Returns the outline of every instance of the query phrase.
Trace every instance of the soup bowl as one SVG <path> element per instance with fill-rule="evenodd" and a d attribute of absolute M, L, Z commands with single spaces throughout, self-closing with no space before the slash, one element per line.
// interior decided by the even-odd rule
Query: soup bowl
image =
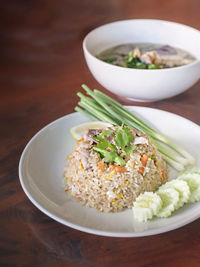
<path fill-rule="evenodd" d="M 110 23 L 97 28 L 88 33 L 83 42 L 83 50 L 87 64 L 94 78 L 105 88 L 114 93 L 134 100 L 147 102 L 152 101 L 156 101 L 172 97 L 185 91 L 197 82 L 200 77 L 200 32 L 196 29 L 180 24 L 173 22 L 159 20 L 140 19 L 136 20 L 127 20 Z M 153 70 L 145 69 L 132 69 L 109 64 L 95 57 L 103 51 L 118 45 L 128 43 L 149 43 L 169 45 L 173 47 L 185 50 L 197 59 L 193 62 L 184 66 L 162 69 L 157 69 Z"/>

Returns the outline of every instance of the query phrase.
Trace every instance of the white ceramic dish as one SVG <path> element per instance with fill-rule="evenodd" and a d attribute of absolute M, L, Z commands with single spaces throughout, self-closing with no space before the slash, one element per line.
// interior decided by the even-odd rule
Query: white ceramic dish
<path fill-rule="evenodd" d="M 171 217 L 167 219 L 157 219 L 147 223 L 139 223 L 133 219 L 132 211 L 128 209 L 122 212 L 113 214 L 99 213 L 93 209 L 84 207 L 81 204 L 64 192 L 64 188 L 62 180 L 62 175 L 65 163 L 66 156 L 71 153 L 74 148 L 75 141 L 70 134 L 70 128 L 78 124 L 88 121 L 89 120 L 77 113 L 73 113 L 57 120 L 48 125 L 36 134 L 29 142 L 24 150 L 20 160 L 19 169 L 19 175 L 21 184 L 26 194 L 33 204 L 50 217 L 63 224 L 82 231 L 99 235 L 118 237 L 131 237 L 152 235 L 157 234 L 175 229 L 195 220 L 200 216 L 200 202 L 183 207 Z M 142 107 L 132 107 L 131 109 L 147 121 L 153 122 L 153 126 L 164 133 L 185 148 L 194 155 L 197 160 L 197 165 L 200 166 L 199 154 L 200 148 L 200 127 L 192 122 L 182 117 L 164 111 Z M 171 170 L 170 177 L 176 176 Z"/>
<path fill-rule="evenodd" d="M 177 95 L 185 91 L 198 81 L 200 77 L 200 32 L 197 30 L 187 26 L 177 23 L 159 20 L 126 20 L 107 24 L 92 30 L 85 38 L 83 42 L 83 48 L 86 61 L 91 72 L 95 78 L 102 86 L 116 94 L 120 95 L 139 101 L 156 101 Z M 146 43 L 144 42 L 163 44 L 167 44 L 175 47 L 184 49 L 193 55 L 198 59 L 194 63 L 175 68 L 156 70 L 147 70 L 131 69 L 115 66 L 104 62 L 96 58 L 95 56 L 104 50 L 123 43 Z"/>

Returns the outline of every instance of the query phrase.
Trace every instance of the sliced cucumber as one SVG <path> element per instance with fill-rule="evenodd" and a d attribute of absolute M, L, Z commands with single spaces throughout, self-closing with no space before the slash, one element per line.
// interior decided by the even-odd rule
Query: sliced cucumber
<path fill-rule="evenodd" d="M 158 213 L 156 214 L 158 217 L 162 217 L 166 218 L 170 216 L 171 214 L 175 209 L 179 200 L 179 194 L 177 190 L 170 188 L 163 189 L 165 188 L 157 190 L 157 193 L 160 197 L 162 201 L 162 207 Z"/>
<path fill-rule="evenodd" d="M 187 183 L 183 180 L 182 180 L 175 179 L 168 182 L 161 186 L 159 190 L 165 189 L 167 188 L 171 188 L 177 190 L 179 194 L 179 200 L 175 206 L 175 210 L 181 207 L 186 203 L 187 203 L 189 199 L 191 194 L 190 189 Z"/>
<path fill-rule="evenodd" d="M 180 172 L 179 176 L 185 174 L 199 174 L 200 176 L 200 168 L 196 167 L 191 167 L 193 168 L 186 169 L 181 172 Z"/>
<path fill-rule="evenodd" d="M 186 182 L 187 182 L 188 185 L 190 189 L 191 194 L 188 202 L 191 203 L 193 203 L 197 201 L 200 201 L 200 174 L 194 173 L 183 173 L 177 178 Z"/>
<path fill-rule="evenodd" d="M 152 210 L 150 208 L 138 207 L 134 207 L 132 208 L 133 210 L 133 214 L 135 219 L 137 219 L 137 221 L 142 222 L 148 222 L 146 221 L 152 219 L 153 215 Z"/>
<path fill-rule="evenodd" d="M 152 219 L 155 214 L 158 217 L 165 218 L 169 217 L 172 213 L 172 212 L 181 207 L 186 203 L 192 203 L 200 200 L 200 168 L 194 167 L 181 172 L 177 178 L 162 185 L 156 193 L 150 192 L 146 192 L 138 196 L 134 204 L 133 210 L 134 216 L 137 220 L 141 222 L 145 222 L 149 219 Z"/>
<path fill-rule="evenodd" d="M 162 201 L 160 197 L 155 193 L 151 192 L 146 192 L 142 194 L 141 194 L 137 197 L 135 202 L 133 208 L 132 208 L 134 216 L 137 220 L 141 222 L 145 222 L 149 219 L 152 219 L 153 216 L 157 214 L 160 209 L 162 205 Z"/>

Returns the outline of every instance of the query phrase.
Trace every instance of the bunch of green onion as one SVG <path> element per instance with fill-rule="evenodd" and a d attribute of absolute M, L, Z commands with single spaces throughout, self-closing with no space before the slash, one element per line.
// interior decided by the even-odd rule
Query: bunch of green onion
<path fill-rule="evenodd" d="M 158 150 L 162 155 L 166 162 L 175 169 L 179 171 L 183 170 L 187 165 L 194 164 L 194 160 L 193 156 L 186 151 L 181 147 L 173 142 L 173 141 L 157 132 L 127 109 L 118 102 L 113 99 L 100 91 L 95 89 L 93 91 L 85 85 L 82 85 L 82 87 L 86 92 L 88 96 L 86 96 L 80 92 L 76 94 L 80 97 L 80 100 L 75 108 L 75 110 L 79 112 L 93 120 L 98 120 L 110 123 L 117 126 L 121 126 L 122 123 L 135 129 L 147 135 L 151 141 L 156 146 Z"/>

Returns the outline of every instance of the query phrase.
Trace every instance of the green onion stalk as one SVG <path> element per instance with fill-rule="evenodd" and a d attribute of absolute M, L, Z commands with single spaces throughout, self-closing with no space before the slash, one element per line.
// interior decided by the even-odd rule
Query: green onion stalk
<path fill-rule="evenodd" d="M 107 95 L 96 89 L 92 91 L 89 87 L 84 84 L 82 87 L 86 92 L 88 96 L 86 96 L 79 92 L 77 95 L 79 96 L 80 100 L 75 108 L 75 110 L 88 117 L 93 120 L 98 120 L 110 123 L 114 125 L 122 126 L 122 122 L 123 123 L 143 133 L 147 134 L 152 143 L 156 146 L 158 150 L 163 156 L 167 163 L 174 168 L 179 171 L 183 170 L 185 166 L 190 164 L 194 164 L 194 160 L 193 156 L 186 151 L 180 146 L 174 143 L 173 141 L 157 132 L 152 128 L 119 103 Z"/>

